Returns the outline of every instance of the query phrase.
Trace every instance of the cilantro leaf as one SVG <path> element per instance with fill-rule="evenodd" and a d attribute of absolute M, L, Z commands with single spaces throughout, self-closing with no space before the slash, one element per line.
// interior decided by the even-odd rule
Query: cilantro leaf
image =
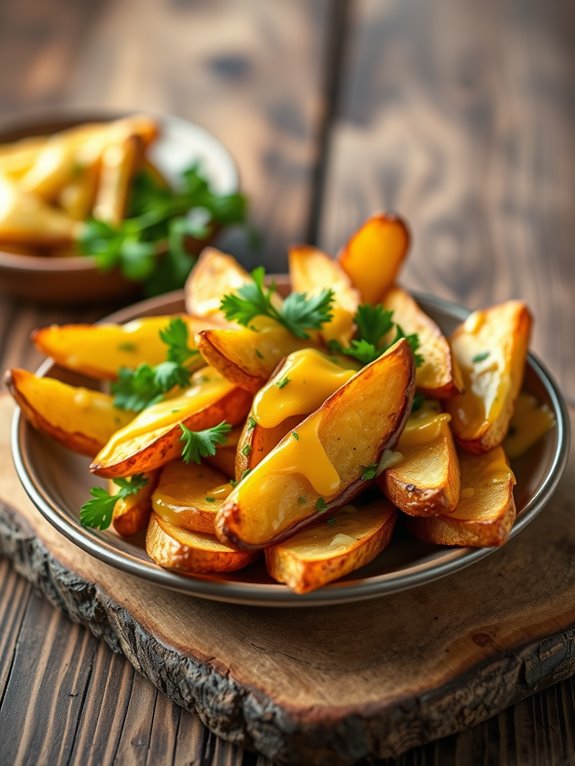
<path fill-rule="evenodd" d="M 237 322 L 248 327 L 256 316 L 267 316 L 282 325 L 294 335 L 299 338 L 305 339 L 309 337 L 307 330 L 318 329 L 332 318 L 333 291 L 324 289 L 319 293 L 311 296 L 305 293 L 291 293 L 279 308 L 274 305 L 273 298 L 276 291 L 275 284 L 268 288 L 264 286 L 265 271 L 262 267 L 258 267 L 251 272 L 252 281 L 242 286 L 235 293 L 224 295 L 219 306 L 228 320 Z"/>
<path fill-rule="evenodd" d="M 188 428 L 182 423 L 179 425 L 182 432 L 180 439 L 184 444 L 182 451 L 182 459 L 185 463 L 194 462 L 199 464 L 202 457 L 210 457 L 214 455 L 216 451 L 216 447 L 224 443 L 232 427 L 229 423 L 222 421 L 219 425 L 200 431 L 193 431 Z"/>
<path fill-rule="evenodd" d="M 130 478 L 117 478 L 112 481 L 120 488 L 116 494 L 111 494 L 101 487 L 94 487 L 90 489 L 91 499 L 80 508 L 80 521 L 83 526 L 101 529 L 107 529 L 111 523 L 116 502 L 138 492 L 149 482 L 145 475 L 137 474 Z"/>

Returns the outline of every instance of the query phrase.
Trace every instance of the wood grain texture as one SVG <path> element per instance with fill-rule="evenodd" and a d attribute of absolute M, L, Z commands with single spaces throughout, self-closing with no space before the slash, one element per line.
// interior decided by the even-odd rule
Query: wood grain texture
<path fill-rule="evenodd" d="M 396 756 L 411 747 L 473 725 L 513 703 L 575 673 L 575 595 L 572 577 L 575 529 L 569 527 L 575 483 L 575 463 L 572 459 L 568 474 L 544 514 L 499 554 L 444 580 L 379 601 L 303 611 L 247 608 L 192 599 L 132 579 L 89 557 L 59 535 L 34 510 L 10 472 L 0 477 L 0 550 L 13 559 L 18 570 L 69 616 L 87 625 L 115 651 L 124 653 L 137 670 L 180 706 L 197 713 L 215 734 L 283 763 L 352 764 L 365 757 Z M 66 651 L 57 648 L 59 615 L 52 613 L 44 631 L 38 615 L 31 615 L 21 628 L 24 647 L 46 636 L 38 662 L 46 671 L 32 675 L 29 690 L 9 681 L 0 712 L 0 727 L 15 733 L 6 741 L 7 752 L 17 761 L 33 754 L 52 761 L 82 739 L 73 735 L 82 720 L 87 691 L 57 718 L 61 736 L 45 740 L 34 727 L 25 727 L 27 737 L 21 737 L 16 723 L 23 697 L 29 701 L 25 717 L 53 716 L 54 705 L 44 700 L 66 688 L 89 687 L 95 649 L 84 632 L 65 640 Z M 155 694 L 147 684 L 138 690 L 138 707 L 128 703 L 121 730 L 132 733 L 118 744 L 115 758 L 126 760 L 133 742 L 174 741 L 177 721 L 172 711 L 154 736 L 146 707 L 156 702 Z M 0 422 L 7 423 L 12 404 L 5 398 L 0 405 Z M 55 644 L 62 663 L 48 662 L 46 652 Z M 3 427 L 1 454 L 8 453 L 8 428 Z M 357 626 L 354 640 L 349 642 L 349 624 Z"/>

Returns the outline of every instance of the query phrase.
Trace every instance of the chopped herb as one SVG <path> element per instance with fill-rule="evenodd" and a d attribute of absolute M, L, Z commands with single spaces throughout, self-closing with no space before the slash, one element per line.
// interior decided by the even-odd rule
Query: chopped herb
<path fill-rule="evenodd" d="M 80 521 L 83 526 L 101 529 L 106 529 L 110 526 L 113 515 L 113 511 L 117 501 L 135 494 L 147 484 L 149 480 L 143 475 L 137 474 L 129 478 L 119 478 L 112 480 L 120 488 L 116 494 L 111 494 L 101 487 L 93 487 L 90 491 L 92 498 L 80 508 Z"/>
<path fill-rule="evenodd" d="M 243 471 L 240 478 L 240 481 L 247 477 L 251 471 L 252 470 L 248 468 Z"/>
<path fill-rule="evenodd" d="M 299 434 L 295 431 L 293 431 L 291 435 L 297 442 L 299 439 Z"/>
<path fill-rule="evenodd" d="M 257 425 L 257 421 L 251 416 L 249 416 L 248 419 L 248 429 L 246 430 L 250 431 L 253 430 L 256 426 Z"/>
<path fill-rule="evenodd" d="M 188 238 L 203 239 L 218 226 L 245 222 L 247 206 L 245 197 L 240 194 L 218 194 L 198 166 L 194 165 L 183 172 L 175 189 L 167 187 L 145 171 L 136 174 L 131 184 L 128 217 L 116 225 L 97 219 L 88 220 L 82 227 L 78 242 L 83 253 L 94 256 L 99 269 L 106 271 L 118 266 L 128 279 L 143 282 L 147 294 L 159 294 L 182 286 L 196 259 L 186 248 Z M 161 259 L 157 257 L 167 243 L 167 251 Z"/>
<path fill-rule="evenodd" d="M 412 412 L 416 412 L 420 410 L 423 405 L 425 401 L 425 396 L 419 392 L 415 392 L 412 405 Z"/>
<path fill-rule="evenodd" d="M 307 500 L 304 496 L 299 496 L 297 501 L 298 503 L 298 505 L 302 505 L 306 504 Z"/>
<path fill-rule="evenodd" d="M 220 307 L 227 319 L 249 327 L 253 319 L 258 316 L 266 316 L 281 324 L 296 337 L 304 339 L 309 338 L 307 330 L 317 330 L 332 318 L 333 291 L 325 289 L 314 295 L 292 292 L 278 309 L 272 301 L 276 291 L 275 284 L 268 288 L 264 286 L 265 269 L 258 267 L 251 272 L 252 281 L 242 286 L 234 293 L 223 296 Z"/>
<path fill-rule="evenodd" d="M 264 355 L 263 355 L 258 348 L 257 350 L 256 348 L 255 353 L 258 358 L 263 360 L 264 359 Z"/>
<path fill-rule="evenodd" d="M 326 511 L 328 507 L 328 506 L 325 500 L 322 497 L 318 498 L 318 499 L 315 504 L 315 508 L 317 512 L 322 513 Z"/>
<path fill-rule="evenodd" d="M 326 524 L 331 525 L 335 524 L 337 520 L 336 517 L 331 517 L 326 520 Z"/>
<path fill-rule="evenodd" d="M 474 364 L 479 363 L 485 360 L 489 357 L 490 353 L 489 351 L 485 351 L 477 354 L 473 356 L 471 360 Z"/>
<path fill-rule="evenodd" d="M 235 488 L 239 482 L 235 479 L 230 479 L 229 482 L 230 486 L 231 484 L 232 489 L 236 489 Z"/>
<path fill-rule="evenodd" d="M 290 378 L 286 376 L 284 376 L 281 380 L 276 383 L 276 385 L 278 389 L 282 389 L 286 386 L 291 382 Z"/>
<path fill-rule="evenodd" d="M 252 450 L 252 446 L 248 443 L 246 443 L 243 448 L 242 447 L 241 453 L 244 457 L 248 457 L 250 454 Z"/>
<path fill-rule="evenodd" d="M 137 344 L 130 342 L 124 342 L 117 345 L 118 350 L 123 352 L 132 353 L 137 352 L 138 348 Z"/>
<path fill-rule="evenodd" d="M 216 447 L 224 443 L 228 434 L 231 429 L 231 425 L 223 420 L 219 425 L 200 431 L 192 431 L 181 423 L 180 428 L 182 432 L 180 439 L 184 444 L 182 451 L 182 459 L 185 463 L 194 462 L 200 464 L 201 458 L 213 456 L 216 451 Z"/>
<path fill-rule="evenodd" d="M 378 464 L 377 463 L 373 463 L 366 466 L 362 466 L 363 470 L 361 478 L 364 481 L 372 480 L 376 477 Z"/>
<path fill-rule="evenodd" d="M 199 354 L 198 350 L 189 347 L 189 330 L 185 321 L 180 317 L 174 317 L 165 328 L 159 331 L 160 338 L 168 347 L 167 355 L 168 361 L 177 363 L 181 365 Z"/>
<path fill-rule="evenodd" d="M 205 499 L 206 502 L 213 503 L 216 501 L 216 497 L 206 496 Z"/>

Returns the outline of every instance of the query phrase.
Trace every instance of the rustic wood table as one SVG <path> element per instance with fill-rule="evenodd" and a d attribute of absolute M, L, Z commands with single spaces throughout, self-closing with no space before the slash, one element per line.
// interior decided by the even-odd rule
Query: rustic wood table
<path fill-rule="evenodd" d="M 259 251 L 237 234 L 223 244 L 251 265 L 259 261 L 275 272 L 285 269 L 288 242 L 313 241 L 331 253 L 374 208 L 396 209 L 410 219 L 415 245 L 404 275 L 405 284 L 473 307 L 513 296 L 526 298 L 537 317 L 533 344 L 557 378 L 570 404 L 575 404 L 575 261 L 573 257 L 575 180 L 575 5 L 566 0 L 466 3 L 450 0 L 286 0 L 280 4 L 247 0 L 180 0 L 165 4 L 149 0 L 4 0 L 0 5 L 0 116 L 11 118 L 33 107 L 98 107 L 166 111 L 194 120 L 215 133 L 237 157 L 245 190 L 252 200 L 251 221 L 263 233 Z M 0 763 L 264 764 L 264 760 L 218 740 L 194 716 L 177 707 L 84 628 L 74 624 L 37 595 L 5 559 L 0 561 Z M 567 679 L 478 726 L 405 754 L 397 764 L 575 764 L 575 683 Z M 113 307 L 65 310 L 2 300 L 0 304 L 0 365 L 33 368 L 39 360 L 28 341 L 29 330 L 41 324 L 97 318 Z"/>

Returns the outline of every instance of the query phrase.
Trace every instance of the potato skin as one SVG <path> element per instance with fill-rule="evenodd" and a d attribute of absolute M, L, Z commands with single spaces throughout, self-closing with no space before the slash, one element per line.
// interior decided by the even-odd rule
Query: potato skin
<path fill-rule="evenodd" d="M 151 503 L 151 497 L 157 482 L 158 476 L 157 472 L 151 472 L 146 475 L 147 482 L 137 493 L 124 498 L 119 498 L 114 507 L 112 523 L 117 533 L 124 537 L 130 537 L 146 529 L 152 508 Z M 114 482 L 110 481 L 110 494 L 116 494 L 119 488 Z"/>

